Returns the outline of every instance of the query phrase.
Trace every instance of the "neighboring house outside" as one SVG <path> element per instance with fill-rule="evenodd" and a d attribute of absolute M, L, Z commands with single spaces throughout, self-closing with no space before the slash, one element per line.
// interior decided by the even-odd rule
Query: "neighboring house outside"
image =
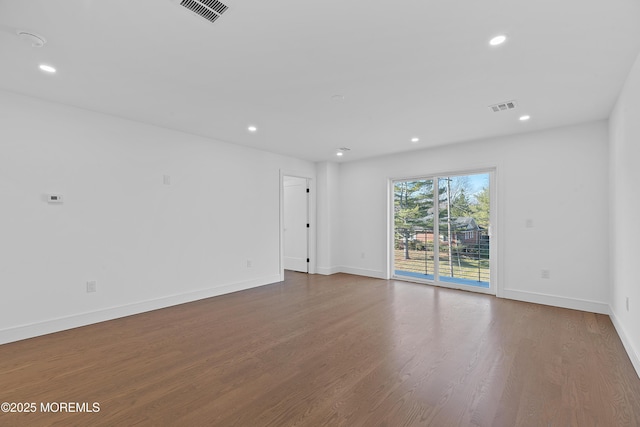
<path fill-rule="evenodd" d="M 480 240 L 480 234 L 482 230 L 477 224 L 474 218 L 470 217 L 459 217 L 452 220 L 452 233 L 454 236 L 454 243 L 466 245 L 478 244 Z"/>
<path fill-rule="evenodd" d="M 478 225 L 474 218 L 470 217 L 453 218 L 451 223 L 452 241 L 454 245 L 474 246 L 479 244 L 481 241 L 486 240 L 486 230 Z M 409 240 L 418 243 L 419 246 L 423 246 L 428 242 L 430 243 L 434 241 L 434 234 L 432 229 L 422 229 L 416 225 Z M 446 221 L 440 223 L 440 233 L 439 240 L 442 242 L 447 242 L 447 226 Z"/>

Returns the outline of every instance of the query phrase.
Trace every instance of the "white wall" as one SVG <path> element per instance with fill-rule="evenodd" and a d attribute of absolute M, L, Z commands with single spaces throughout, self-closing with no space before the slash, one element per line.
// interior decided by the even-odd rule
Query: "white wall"
<path fill-rule="evenodd" d="M 280 279 L 280 239 L 279 220 L 280 170 L 296 170 L 315 177 L 315 164 L 96 113 L 50 103 L 5 92 L 0 92 L 0 263 L 0 343 L 236 290 L 274 282 Z M 48 205 L 43 196 L 50 192 L 63 194 L 64 204 Z M 97 293 L 86 293 L 87 280 L 97 280 Z M 170 175 L 170 185 L 163 185 L 163 175 Z M 247 259 L 251 259 L 253 267 L 247 268 Z"/>
<path fill-rule="evenodd" d="M 340 237 L 338 233 L 338 229 L 340 221 L 338 208 L 339 206 L 339 165 L 334 162 L 320 162 L 316 164 L 317 176 L 317 191 L 318 195 L 317 200 L 317 246 L 318 250 L 317 271 L 320 274 L 333 274 L 340 271 L 339 264 L 339 257 Z"/>
<path fill-rule="evenodd" d="M 608 133 L 606 121 L 515 136 L 490 139 L 348 163 L 340 165 L 340 244 L 331 248 L 341 253 L 341 271 L 378 277 L 389 277 L 387 265 L 388 179 L 492 168 L 496 168 L 499 223 L 495 229 L 499 254 L 498 294 L 504 297 L 603 313 L 608 313 L 608 213 L 607 192 L 608 172 L 607 155 Z M 541 269 L 550 269 L 550 279 L 541 279 Z M 534 228 L 525 228 L 526 219 L 533 219 Z"/>
<path fill-rule="evenodd" d="M 610 253 L 611 275 L 611 317 L 640 376 L 640 271 L 638 267 L 640 258 L 640 228 L 634 225 L 638 222 L 640 209 L 640 128 L 640 55 L 632 69 L 610 119 L 610 189 L 612 214 L 611 221 L 611 249 Z M 629 297 L 629 309 L 627 312 L 626 301 Z"/>

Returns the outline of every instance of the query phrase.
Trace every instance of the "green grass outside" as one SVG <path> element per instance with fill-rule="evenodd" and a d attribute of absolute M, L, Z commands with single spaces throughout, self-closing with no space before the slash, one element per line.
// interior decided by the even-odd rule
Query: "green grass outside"
<path fill-rule="evenodd" d="M 478 260 L 462 255 L 458 256 L 454 251 L 453 256 L 453 276 L 451 276 L 448 257 L 448 253 L 440 253 L 439 263 L 440 267 L 440 276 L 446 277 L 455 277 L 473 280 L 477 280 L 489 282 L 489 260 L 485 259 Z M 406 260 L 404 250 L 398 249 L 395 252 L 394 264 L 396 270 L 400 270 L 426 274 L 434 274 L 434 256 L 433 252 L 409 250 L 410 259 Z"/>

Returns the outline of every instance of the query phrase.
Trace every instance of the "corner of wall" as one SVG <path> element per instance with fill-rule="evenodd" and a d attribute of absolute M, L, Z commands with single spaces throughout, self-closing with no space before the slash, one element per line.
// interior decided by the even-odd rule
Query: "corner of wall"
<path fill-rule="evenodd" d="M 609 315 L 614 326 L 631 361 L 634 367 L 639 378 L 640 378 L 640 353 L 634 347 L 626 331 L 621 322 L 618 318 L 613 307 L 610 306 L 610 310 Z"/>
<path fill-rule="evenodd" d="M 609 217 L 609 290 L 610 318 L 639 377 L 640 377 L 640 353 L 638 349 L 640 342 L 640 314 L 633 304 L 640 299 L 640 291 L 637 286 L 637 271 L 635 263 L 640 252 L 635 244 L 640 236 L 639 230 L 624 226 L 635 221 L 637 212 L 640 207 L 640 199 L 636 190 L 636 183 L 640 177 L 636 164 L 636 160 L 640 151 L 637 141 L 640 134 L 640 128 L 636 119 L 640 110 L 640 54 L 631 68 L 609 117 L 609 198 L 608 203 L 610 207 Z M 632 310 L 629 310 L 629 298 L 633 302 Z"/>

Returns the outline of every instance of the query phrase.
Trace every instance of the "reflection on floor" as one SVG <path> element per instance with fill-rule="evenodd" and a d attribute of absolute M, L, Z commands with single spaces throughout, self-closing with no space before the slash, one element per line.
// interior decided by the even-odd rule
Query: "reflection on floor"
<path fill-rule="evenodd" d="M 471 286 L 488 289 L 490 286 L 489 282 L 481 281 L 476 281 L 467 279 L 452 277 L 440 276 L 439 281 L 441 282 Z M 403 276 L 416 278 L 428 280 L 433 280 L 435 279 L 434 275 L 429 274 L 425 274 L 408 271 L 400 270 L 395 270 L 395 275 L 399 276 Z"/>

